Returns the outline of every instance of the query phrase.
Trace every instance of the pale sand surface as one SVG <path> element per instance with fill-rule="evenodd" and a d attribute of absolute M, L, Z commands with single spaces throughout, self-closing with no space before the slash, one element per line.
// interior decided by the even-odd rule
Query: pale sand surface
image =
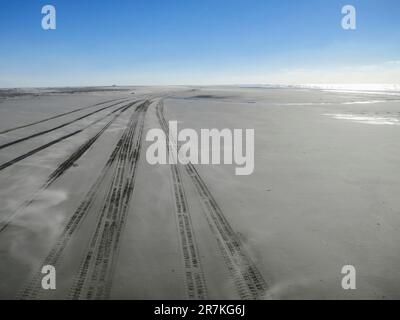
<path fill-rule="evenodd" d="M 0 104 L 0 132 L 102 102 L 108 102 L 0 135 L 1 145 L 51 129 L 105 107 L 110 107 L 47 133 L 14 144 L 0 150 L 0 165 L 75 131 L 88 128 L 0 170 L 0 226 L 8 225 L 0 233 L 0 298 L 57 299 L 74 298 L 149 299 L 185 299 L 189 297 L 217 299 L 259 298 L 286 299 L 387 299 L 400 298 L 400 164 L 400 127 L 396 120 L 400 118 L 400 95 L 328 92 L 319 90 L 222 87 L 133 87 L 110 91 L 47 93 L 3 98 Z M 196 165 L 197 173 L 220 208 L 218 212 L 204 206 L 204 200 L 186 166 L 148 165 L 144 154 L 150 143 L 143 140 L 149 128 L 161 128 L 157 113 L 163 103 L 166 121 L 177 120 L 179 128 L 255 129 L 255 170 L 251 176 L 235 176 L 234 165 Z M 183 228 L 194 245 L 191 255 L 200 264 L 195 267 L 185 259 L 174 186 L 178 180 L 185 198 L 178 201 L 187 205 L 188 225 Z M 136 104 L 122 112 L 71 166 L 48 187 L 42 188 L 53 171 L 106 125 L 129 102 Z M 43 264 L 54 264 L 57 270 L 57 291 L 44 291 L 35 277 Z M 136 128 L 125 142 L 127 152 L 140 141 L 139 158 L 133 152 L 126 162 L 122 152 L 103 174 L 112 153 L 130 127 Z M 341 268 L 349 263 L 357 269 L 357 290 L 347 292 L 341 288 Z M 88 202 L 88 191 L 96 184 L 90 206 L 83 211 L 76 228 L 68 229 L 78 208 Z M 212 219 L 219 211 L 232 229 L 218 229 Z M 231 241 L 240 241 L 236 257 L 223 255 Z M 123 187 L 132 175 L 134 190 L 118 193 L 119 180 Z M 187 276 L 188 270 L 200 280 L 191 288 Z M 249 270 L 260 272 L 254 280 L 242 280 Z M 124 216 L 121 199 L 127 199 L 128 206 Z M 175 167 L 182 179 L 174 180 L 172 173 Z M 263 287 L 253 292 L 248 288 L 251 284 Z M 117 196 L 106 202 L 113 189 Z M 104 217 L 100 214 L 105 205 L 109 206 Z M 90 252 L 92 256 L 85 268 L 84 262 Z"/>

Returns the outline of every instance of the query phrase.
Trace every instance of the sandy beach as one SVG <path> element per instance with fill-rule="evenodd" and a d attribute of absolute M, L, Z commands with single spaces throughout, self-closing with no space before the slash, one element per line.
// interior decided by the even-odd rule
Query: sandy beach
<path fill-rule="evenodd" d="M 400 93 L 327 90 L 290 87 L 217 86 L 213 87 L 166 86 L 162 87 L 117 87 L 77 89 L 2 91 L 0 105 L 0 299 L 400 299 L 400 164 Z M 254 172 L 248 176 L 237 176 L 234 164 L 206 165 L 180 164 L 150 165 L 145 155 L 150 143 L 145 138 L 148 131 L 156 127 L 167 132 L 168 121 L 177 121 L 179 129 L 255 129 Z M 44 291 L 41 286 L 42 265 L 55 265 L 57 272 L 57 290 Z M 343 290 L 341 269 L 346 265 L 353 265 L 357 271 L 357 290 Z"/>

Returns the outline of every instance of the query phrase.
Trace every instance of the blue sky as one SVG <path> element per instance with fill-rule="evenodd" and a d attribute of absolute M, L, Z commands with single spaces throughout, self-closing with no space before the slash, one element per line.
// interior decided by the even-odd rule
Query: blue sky
<path fill-rule="evenodd" d="M 400 56 L 400 0 L 206 0 L 102 0 L 66 0 L 58 1 L 14 0 L 0 2 L 0 87 L 27 86 L 103 85 L 196 84 L 294 83 L 387 83 L 400 82 Z M 41 28 L 41 7 L 47 4 L 55 5 L 57 12 L 57 30 L 46 31 Z M 341 7 L 347 4 L 355 5 L 357 12 L 357 30 L 346 31 L 341 28 Z"/>

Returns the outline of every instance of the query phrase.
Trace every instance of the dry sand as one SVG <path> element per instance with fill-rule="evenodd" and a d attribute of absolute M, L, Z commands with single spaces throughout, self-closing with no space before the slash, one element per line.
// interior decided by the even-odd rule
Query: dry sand
<path fill-rule="evenodd" d="M 117 87 L 110 90 L 42 90 L 28 94 L 3 93 L 0 105 L 0 283 L 0 298 L 53 299 L 77 298 L 82 299 L 271 299 L 400 299 L 400 138 L 400 96 L 366 93 L 346 93 L 290 88 L 190 87 Z M 144 138 L 150 128 L 162 128 L 167 120 L 177 120 L 180 129 L 255 128 L 255 172 L 249 176 L 235 176 L 234 165 L 149 165 L 144 155 L 149 144 Z M 42 289 L 40 269 L 45 264 L 56 265 L 57 289 L 49 292 Z M 357 290 L 343 290 L 341 268 L 348 264 L 355 266 L 357 273 Z"/>

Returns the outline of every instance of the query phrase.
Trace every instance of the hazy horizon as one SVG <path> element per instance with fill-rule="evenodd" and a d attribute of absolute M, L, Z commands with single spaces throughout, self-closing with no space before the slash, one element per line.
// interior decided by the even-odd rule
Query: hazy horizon
<path fill-rule="evenodd" d="M 36 87 L 32 86 L 20 87 L 15 87 L 11 86 L 7 87 L 0 87 L 0 90 L 25 90 L 29 93 L 32 90 L 64 89 L 67 88 L 115 88 L 118 90 L 119 88 L 162 87 L 182 87 L 205 88 L 231 87 L 246 88 L 284 88 L 307 89 L 315 89 L 331 91 L 364 91 L 364 93 L 372 92 L 370 93 L 386 92 L 386 94 L 391 91 L 395 92 L 400 91 L 400 83 L 355 83 L 351 84 L 339 83 L 330 84 L 326 83 L 291 84 L 275 83 L 264 83 L 242 84 L 222 84 L 200 85 L 173 84 L 165 85 L 143 85 L 125 84 L 121 85 L 117 84 L 98 85 L 66 86 L 46 86 Z"/>

